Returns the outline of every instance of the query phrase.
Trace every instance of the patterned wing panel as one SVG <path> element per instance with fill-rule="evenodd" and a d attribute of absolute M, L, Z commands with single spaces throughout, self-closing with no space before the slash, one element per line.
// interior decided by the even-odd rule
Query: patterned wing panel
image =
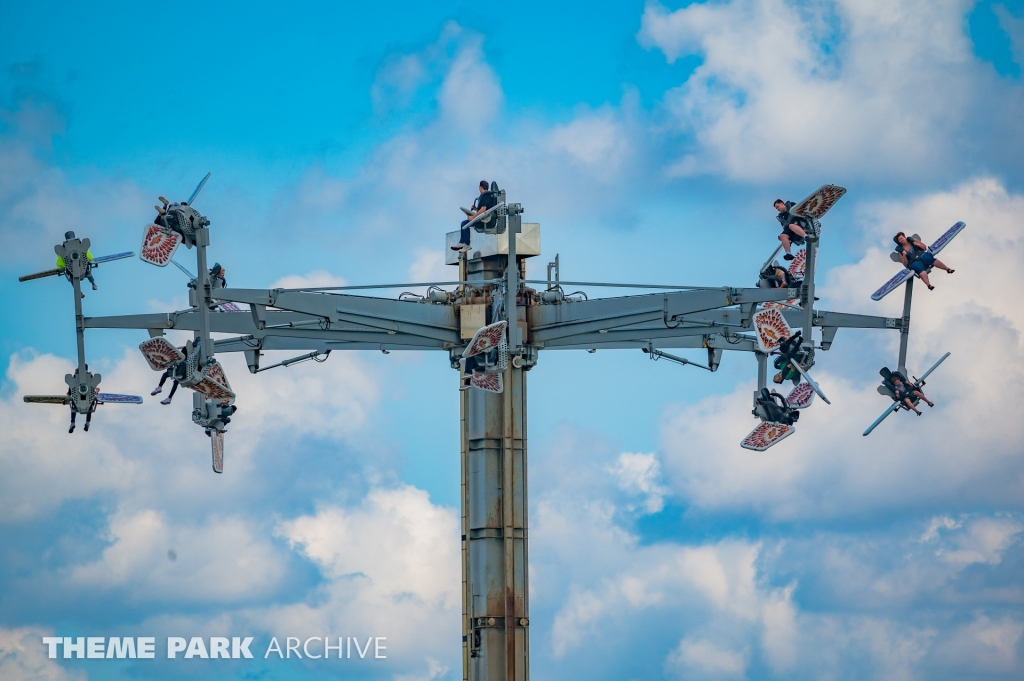
<path fill-rule="evenodd" d="M 216 401 L 224 401 L 233 402 L 236 395 L 231 389 L 225 374 L 221 365 L 216 360 L 205 369 L 202 380 L 192 388 L 197 392 L 201 393 L 209 399 Z"/>
<path fill-rule="evenodd" d="M 779 309 L 761 309 L 753 315 L 753 322 L 757 332 L 758 345 L 762 352 L 768 353 L 777 349 L 782 340 L 792 335 L 792 331 Z"/>
<path fill-rule="evenodd" d="M 812 404 L 815 394 L 811 385 L 807 383 L 801 383 L 792 390 L 786 399 L 788 405 L 794 409 L 804 409 L 808 407 Z"/>
<path fill-rule="evenodd" d="M 793 426 L 771 422 L 763 422 L 753 430 L 741 443 L 741 447 L 757 451 L 764 451 L 796 431 Z"/>
<path fill-rule="evenodd" d="M 99 392 L 97 396 L 98 401 L 102 403 L 114 403 L 137 404 L 142 404 L 143 400 L 141 396 L 107 393 Z"/>
<path fill-rule="evenodd" d="M 503 382 L 501 373 L 482 373 L 474 371 L 472 378 L 469 380 L 472 386 L 488 392 L 499 393 L 503 393 Z"/>
<path fill-rule="evenodd" d="M 966 224 L 962 222 L 958 222 L 954 225 L 929 246 L 929 250 L 933 255 L 938 253 L 957 235 L 965 228 Z"/>
<path fill-rule="evenodd" d="M 49 396 L 45 395 L 30 395 L 22 397 L 25 403 L 54 404 L 68 404 L 69 398 L 63 395 L 53 395 Z"/>
<path fill-rule="evenodd" d="M 156 337 L 145 341 L 139 345 L 139 348 L 151 368 L 155 371 L 163 371 L 169 366 L 176 364 L 185 359 L 185 355 L 165 338 L 161 337 Z"/>
<path fill-rule="evenodd" d="M 871 296 L 872 300 L 878 301 L 893 291 L 898 288 L 913 276 L 913 272 L 907 269 L 903 269 L 893 277 L 875 292 Z"/>
<path fill-rule="evenodd" d="M 484 353 L 496 348 L 500 348 L 503 344 L 507 344 L 505 333 L 507 326 L 507 321 L 501 321 L 483 327 L 478 330 L 463 353 L 463 357 L 469 357 Z"/>
<path fill-rule="evenodd" d="M 223 472 L 224 452 L 224 435 L 221 431 L 211 430 L 212 465 L 214 472 L 219 474 Z"/>
<path fill-rule="evenodd" d="M 846 193 L 846 189 L 836 185 L 826 184 L 792 208 L 789 213 L 799 216 L 819 219 Z"/>
<path fill-rule="evenodd" d="M 804 279 L 806 268 L 807 249 L 806 248 L 799 251 L 795 256 L 788 269 L 789 273 L 796 279 Z"/>
<path fill-rule="evenodd" d="M 156 225 L 152 224 L 145 228 L 140 255 L 140 260 L 158 266 L 163 267 L 169 264 L 176 250 L 182 241 L 182 236 L 178 233 Z"/>

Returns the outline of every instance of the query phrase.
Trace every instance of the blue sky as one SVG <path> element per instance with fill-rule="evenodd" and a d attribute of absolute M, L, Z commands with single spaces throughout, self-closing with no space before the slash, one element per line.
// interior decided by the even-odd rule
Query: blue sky
<path fill-rule="evenodd" d="M 928 387 L 938 406 L 921 418 L 899 414 L 866 440 L 858 434 L 886 405 L 874 391 L 877 369 L 895 357 L 896 338 L 843 330 L 816 370 L 834 405 L 814 405 L 793 437 L 763 455 L 742 450 L 756 365 L 751 357 L 727 354 L 716 375 L 648 361 L 640 352 L 544 353 L 530 380 L 532 673 L 536 679 L 1019 678 L 1024 670 L 1024 463 L 1015 405 L 1023 398 L 1024 180 L 1018 160 L 1024 148 L 1024 9 L 1019 2 L 729 0 L 709 3 L 308 5 L 17 5 L 3 8 L 6 36 L 0 50 L 0 289 L 7 323 L 0 328 L 0 676 L 13 679 L 290 678 L 454 679 L 459 673 L 457 400 L 454 375 L 441 355 L 353 353 L 252 378 L 237 357 L 223 360 L 240 396 L 224 477 L 209 473 L 205 438 L 188 420 L 188 399 L 101 411 L 90 434 L 66 434 L 65 411 L 21 404 L 20 394 L 58 390 L 74 352 L 70 293 L 62 280 L 18 284 L 16 276 L 52 265 L 52 246 L 67 228 L 91 237 L 96 255 L 134 249 L 158 194 L 184 199 L 207 170 L 213 173 L 199 206 L 212 220 L 213 251 L 234 286 L 418 281 L 449 277 L 440 248 L 481 176 L 496 179 L 543 229 L 543 255 L 528 264 L 532 277 L 558 252 L 564 279 L 748 286 L 775 243 L 772 199 L 799 198 L 825 181 L 850 189 L 827 217 L 819 265 L 822 309 L 895 315 L 900 301 L 870 302 L 869 293 L 892 274 L 887 245 L 898 228 L 932 238 L 959 219 L 969 226 L 944 255 L 958 273 L 915 297 L 910 369 L 919 370 L 949 349 L 954 354 Z M 342 668 L 302 661 L 112 663 L 46 659 L 40 636 L 59 635 L 388 635 L 388 661 Z M 97 269 L 100 290 L 85 298 L 88 315 L 184 308 L 184 276 L 130 260 Z M 96 330 L 88 335 L 90 365 L 101 369 L 106 389 L 147 394 L 156 379 L 135 348 L 145 334 Z"/>

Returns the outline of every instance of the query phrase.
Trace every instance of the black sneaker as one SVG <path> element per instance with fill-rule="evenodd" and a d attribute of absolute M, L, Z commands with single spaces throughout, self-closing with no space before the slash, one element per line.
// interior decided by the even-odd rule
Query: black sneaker
<path fill-rule="evenodd" d="M 785 261 L 792 261 L 794 258 L 793 254 L 787 253 L 783 256 Z"/>
<path fill-rule="evenodd" d="M 87 432 L 89 431 L 89 426 L 91 425 L 87 422 L 84 426 L 84 431 Z"/>
<path fill-rule="evenodd" d="M 73 423 L 71 426 L 70 424 L 69 431 L 67 432 L 71 433 L 75 430 L 75 426 Z"/>

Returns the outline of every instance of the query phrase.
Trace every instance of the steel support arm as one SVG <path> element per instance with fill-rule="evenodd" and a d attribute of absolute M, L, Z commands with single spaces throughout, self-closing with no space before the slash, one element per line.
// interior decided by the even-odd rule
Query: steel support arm
<path fill-rule="evenodd" d="M 772 301 L 782 301 L 797 295 L 797 289 L 715 289 L 611 298 L 533 307 L 529 310 L 532 342 L 543 342 L 574 335 L 634 325 L 656 320 L 673 321 L 689 314 L 742 304 Z"/>
<path fill-rule="evenodd" d="M 390 299 L 348 295 L 252 289 L 234 289 L 226 288 L 217 290 L 217 298 L 221 300 L 265 306 L 324 317 L 333 321 L 354 323 L 391 332 L 401 332 L 454 343 L 460 342 L 458 324 L 453 307 Z"/>
<path fill-rule="evenodd" d="M 548 350 L 635 349 L 644 349 L 652 345 L 656 348 L 715 348 L 733 351 L 758 352 L 758 347 L 755 340 L 746 336 L 731 336 L 727 339 L 721 335 L 707 336 L 678 336 L 658 339 L 653 341 L 616 338 L 608 339 L 608 335 L 601 335 L 604 340 L 600 342 L 592 342 L 545 346 Z"/>
<path fill-rule="evenodd" d="M 343 345 L 348 349 L 350 344 L 362 344 L 371 349 L 379 349 L 382 344 L 397 349 L 436 350 L 446 349 L 451 343 L 418 335 L 342 323 L 333 323 L 329 329 L 320 328 L 321 318 L 289 311 L 267 310 L 266 315 L 266 326 L 261 329 L 257 327 L 251 315 L 241 312 L 214 312 L 209 315 L 210 332 L 236 334 L 246 337 L 250 344 L 242 343 L 236 350 L 251 350 L 253 342 L 271 350 L 271 338 L 287 338 L 291 341 L 278 343 L 282 349 L 303 349 L 314 350 L 332 348 L 340 349 Z M 193 311 L 85 318 L 85 328 L 111 328 L 151 330 L 178 330 L 195 331 L 199 329 L 200 317 Z M 235 351 L 233 346 L 217 342 L 216 351 L 226 352 Z"/>

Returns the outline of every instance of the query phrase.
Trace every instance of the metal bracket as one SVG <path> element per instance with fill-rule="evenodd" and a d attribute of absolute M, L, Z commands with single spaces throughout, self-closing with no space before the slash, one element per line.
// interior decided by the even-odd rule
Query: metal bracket
<path fill-rule="evenodd" d="M 250 309 L 254 324 L 258 330 L 264 330 L 266 326 L 266 306 L 261 304 L 254 303 L 250 303 Z"/>

